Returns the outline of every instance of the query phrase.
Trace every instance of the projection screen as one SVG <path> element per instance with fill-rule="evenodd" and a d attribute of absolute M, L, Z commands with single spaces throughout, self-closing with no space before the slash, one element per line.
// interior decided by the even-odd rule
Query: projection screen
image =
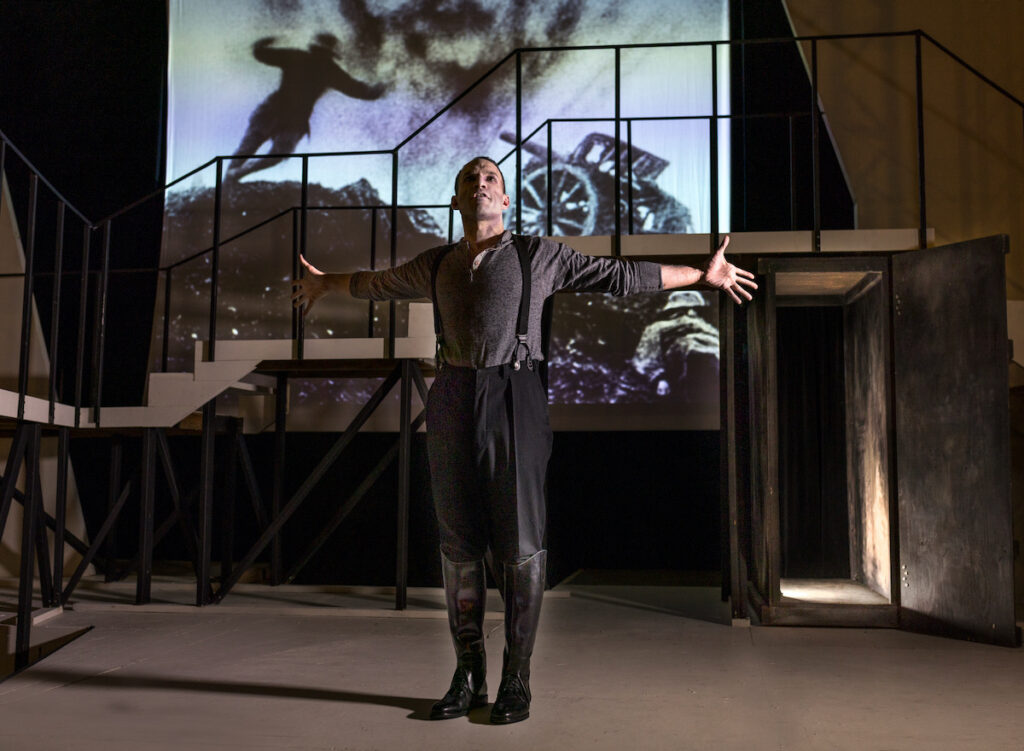
<path fill-rule="evenodd" d="M 554 0 L 550 3 L 339 0 L 169 0 L 167 175 L 171 181 L 222 155 L 217 339 L 267 339 L 291 337 L 290 285 L 293 251 L 304 166 L 307 180 L 306 255 L 321 268 L 338 272 L 389 265 L 393 168 L 397 165 L 397 262 L 461 236 L 461 225 L 448 209 L 455 172 L 469 157 L 484 153 L 502 161 L 510 195 L 523 192 L 523 232 L 548 234 L 548 165 L 551 161 L 551 235 L 608 235 L 614 228 L 616 53 L 613 49 L 555 50 L 567 46 L 657 44 L 728 39 L 728 0 Z M 556 429 L 718 428 L 718 338 L 716 298 L 700 292 L 676 291 L 618 299 L 603 295 L 556 295 L 548 356 L 553 423 Z M 718 163 L 711 165 L 712 68 L 717 68 L 717 113 L 729 113 L 728 47 L 692 46 L 623 47 L 618 56 L 622 180 L 627 153 L 632 178 L 633 234 L 711 232 L 711 169 L 717 169 L 719 231 L 728 231 L 729 201 L 728 120 L 717 121 Z M 169 371 L 189 371 L 197 342 L 208 337 L 211 266 L 217 168 L 211 164 L 175 184 L 166 194 L 161 265 L 176 264 L 170 272 L 166 366 Z M 370 379 L 309 379 L 292 383 L 289 429 L 335 430 L 344 425 L 378 383 Z M 324 299 L 305 323 L 306 338 L 385 336 L 388 305 Z M 515 186 L 516 59 L 495 65 L 518 47 L 523 135 L 533 134 L 524 146 L 522 187 Z M 163 368 L 165 301 L 159 294 L 151 352 L 153 369 Z M 399 335 L 405 334 L 407 307 L 399 304 L 396 320 Z M 385 418 L 374 426 L 395 429 Z M 626 232 L 626 205 L 619 216 Z M 515 227 L 514 209 L 505 224 Z M 339 152 L 381 152 L 327 156 Z"/>

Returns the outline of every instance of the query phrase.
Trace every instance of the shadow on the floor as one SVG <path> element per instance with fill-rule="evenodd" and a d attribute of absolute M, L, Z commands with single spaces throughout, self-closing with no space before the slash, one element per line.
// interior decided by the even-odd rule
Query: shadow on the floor
<path fill-rule="evenodd" d="M 23 670 L 34 665 L 52 654 L 58 650 L 91 630 L 92 626 L 82 628 L 68 629 L 37 627 L 32 630 L 27 664 Z M 14 626 L 2 626 L 7 644 L 6 650 L 0 653 L 0 682 L 20 672 L 16 667 L 14 633 Z"/>
<path fill-rule="evenodd" d="M 567 592 L 571 596 L 628 608 L 677 616 L 731 626 L 731 605 L 721 597 L 721 573 L 713 571 L 580 569 L 553 587 L 555 591 Z"/>
<path fill-rule="evenodd" d="M 358 703 L 394 707 L 410 711 L 408 719 L 429 720 L 430 710 L 436 699 L 387 695 L 275 684 L 250 683 L 235 681 L 172 678 L 140 675 L 132 676 L 107 673 L 98 675 L 92 672 L 48 669 L 42 667 L 31 670 L 31 677 L 38 681 L 46 681 L 61 685 L 86 684 L 89 689 L 146 689 L 217 693 L 303 699 L 322 701 Z"/>

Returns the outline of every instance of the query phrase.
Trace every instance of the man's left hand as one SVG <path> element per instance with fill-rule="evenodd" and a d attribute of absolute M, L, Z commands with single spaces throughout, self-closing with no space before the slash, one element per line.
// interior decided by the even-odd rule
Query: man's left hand
<path fill-rule="evenodd" d="M 725 236 L 721 244 L 715 252 L 708 260 L 703 270 L 702 281 L 714 288 L 727 292 L 737 304 L 743 304 L 743 299 L 750 301 L 752 296 L 749 290 L 756 290 L 758 286 L 754 280 L 754 274 L 736 266 L 728 261 L 725 257 L 725 250 L 729 243 L 729 237 Z"/>

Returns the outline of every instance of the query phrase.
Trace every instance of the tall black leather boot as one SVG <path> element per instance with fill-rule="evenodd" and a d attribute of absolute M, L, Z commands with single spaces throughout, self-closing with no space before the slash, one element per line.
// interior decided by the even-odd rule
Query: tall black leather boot
<path fill-rule="evenodd" d="M 450 562 L 442 553 L 442 570 L 449 623 L 458 663 L 449 690 L 442 699 L 433 705 L 430 716 L 434 720 L 455 718 L 466 715 L 470 709 L 487 705 L 486 668 L 483 628 L 486 597 L 486 580 L 483 560 L 461 563 Z"/>
<path fill-rule="evenodd" d="M 505 622 L 506 647 L 504 655 L 502 680 L 492 710 L 490 719 L 493 724 L 508 724 L 528 719 L 531 697 L 529 684 L 530 664 L 545 587 L 546 551 L 542 550 L 522 563 L 504 563 Z"/>

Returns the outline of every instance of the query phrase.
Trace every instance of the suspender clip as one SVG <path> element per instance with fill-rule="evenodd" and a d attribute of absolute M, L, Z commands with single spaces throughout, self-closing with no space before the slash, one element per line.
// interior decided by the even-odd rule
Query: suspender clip
<path fill-rule="evenodd" d="M 517 340 L 513 354 L 512 368 L 516 371 L 520 370 L 521 366 L 519 355 L 520 348 L 524 348 L 526 351 L 525 361 L 528 369 L 532 371 L 534 368 L 534 364 L 527 341 L 527 334 L 516 334 Z"/>

